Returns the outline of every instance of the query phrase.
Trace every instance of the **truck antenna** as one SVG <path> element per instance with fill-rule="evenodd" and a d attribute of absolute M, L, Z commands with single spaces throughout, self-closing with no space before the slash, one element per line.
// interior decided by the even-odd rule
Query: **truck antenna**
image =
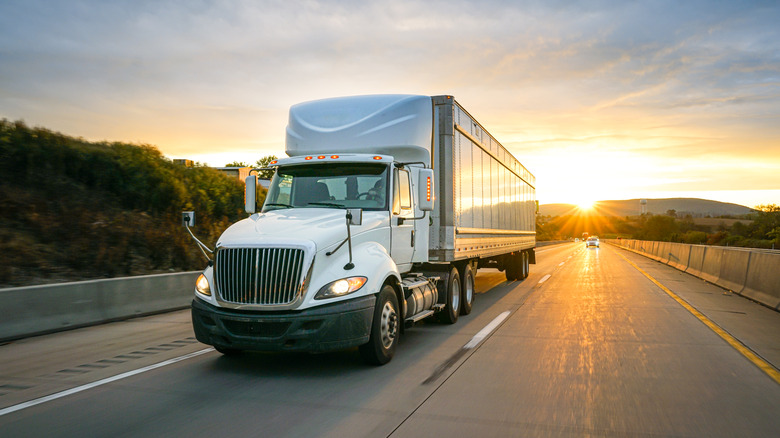
<path fill-rule="evenodd" d="M 350 270 L 354 268 L 354 264 L 352 262 L 352 256 L 351 237 L 350 224 L 352 220 L 352 212 L 348 209 L 346 213 L 347 232 L 348 236 L 347 236 L 349 255 L 349 261 L 344 267 L 345 270 Z"/>

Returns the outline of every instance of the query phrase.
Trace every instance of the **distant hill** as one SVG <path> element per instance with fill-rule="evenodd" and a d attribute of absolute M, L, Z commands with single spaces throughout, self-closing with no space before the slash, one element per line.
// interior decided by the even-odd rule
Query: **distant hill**
<path fill-rule="evenodd" d="M 664 214 L 669 210 L 675 210 L 680 216 L 689 214 L 694 217 L 742 215 L 751 213 L 755 211 L 748 207 L 736 204 L 695 198 L 669 198 L 665 199 L 647 199 L 647 212 L 654 214 Z M 633 199 L 629 200 L 618 200 L 600 201 L 594 204 L 594 212 L 606 216 L 634 216 L 640 214 L 640 199 Z M 578 209 L 574 204 L 541 204 L 540 209 L 541 215 L 560 216 L 575 213 Z"/>

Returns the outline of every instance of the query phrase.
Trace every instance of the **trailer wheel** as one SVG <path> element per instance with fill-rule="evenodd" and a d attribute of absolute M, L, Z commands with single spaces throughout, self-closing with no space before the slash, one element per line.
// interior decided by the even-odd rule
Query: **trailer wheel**
<path fill-rule="evenodd" d="M 466 264 L 462 270 L 461 306 L 460 313 L 462 315 L 467 315 L 471 313 L 475 290 L 475 274 L 470 264 Z"/>
<path fill-rule="evenodd" d="M 522 255 L 522 278 L 520 279 L 525 279 L 529 276 L 530 270 L 530 256 L 528 252 L 523 250 Z"/>
<path fill-rule="evenodd" d="M 460 309 L 461 286 L 460 277 L 457 270 L 454 266 L 451 270 L 447 280 L 446 291 L 446 302 L 444 310 L 439 315 L 439 321 L 449 324 L 454 324 L 457 320 L 459 315 Z"/>
<path fill-rule="evenodd" d="M 522 266 L 522 254 L 513 254 L 506 257 L 507 261 L 505 264 L 505 273 L 507 281 L 514 281 L 523 279 Z"/>
<path fill-rule="evenodd" d="M 389 285 L 385 285 L 381 290 L 378 296 L 374 312 L 369 342 L 359 347 L 360 354 L 367 363 L 373 365 L 383 365 L 387 363 L 392 359 L 397 345 L 400 332 L 400 327 L 398 307 L 398 302 L 393 288 Z"/>

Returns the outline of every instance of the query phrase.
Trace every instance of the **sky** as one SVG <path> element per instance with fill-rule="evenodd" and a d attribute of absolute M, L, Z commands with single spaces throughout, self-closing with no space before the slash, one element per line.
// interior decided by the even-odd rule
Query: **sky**
<path fill-rule="evenodd" d="M 451 94 L 536 176 L 538 201 L 543 204 L 642 198 L 695 197 L 747 205 L 780 204 L 780 1 L 529 1 L 483 0 L 197 1 L 0 0 L 0 117 L 95 141 L 118 141 L 154 145 L 168 157 L 191 159 L 217 167 L 237 160 L 252 163 L 267 155 L 283 156 L 288 107 L 302 101 L 346 95 L 398 93 L 432 95 Z"/>

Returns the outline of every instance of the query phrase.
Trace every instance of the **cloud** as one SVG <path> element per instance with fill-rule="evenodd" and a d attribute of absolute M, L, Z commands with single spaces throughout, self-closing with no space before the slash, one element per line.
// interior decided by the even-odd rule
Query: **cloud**
<path fill-rule="evenodd" d="M 272 147 L 280 155 L 287 107 L 296 102 L 329 96 L 385 92 L 432 94 L 451 93 L 515 154 L 570 153 L 574 150 L 617 155 L 623 152 L 658 160 L 731 159 L 778 163 L 780 129 L 780 7 L 773 2 L 679 2 L 454 0 L 342 1 L 65 1 L 7 0 L 0 3 L 0 117 L 17 118 L 88 138 L 142 141 L 159 145 L 167 153 L 214 153 L 229 149 L 242 154 Z M 717 166 L 723 176 L 714 185 L 733 179 L 736 171 Z M 759 187 L 762 183 L 751 178 L 738 178 Z"/>

